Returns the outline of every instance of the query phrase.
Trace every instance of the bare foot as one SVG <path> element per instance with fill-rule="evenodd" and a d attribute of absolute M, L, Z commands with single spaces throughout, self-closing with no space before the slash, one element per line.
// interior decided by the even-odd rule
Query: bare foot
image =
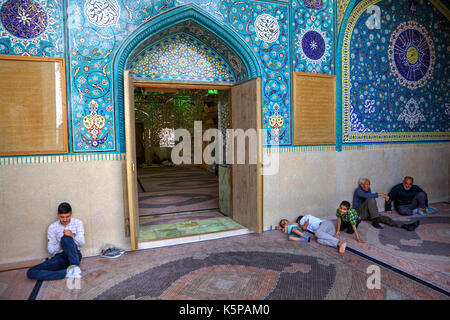
<path fill-rule="evenodd" d="M 340 244 L 339 249 L 339 253 L 343 254 L 345 251 L 347 243 L 345 242 L 344 242 Z"/>

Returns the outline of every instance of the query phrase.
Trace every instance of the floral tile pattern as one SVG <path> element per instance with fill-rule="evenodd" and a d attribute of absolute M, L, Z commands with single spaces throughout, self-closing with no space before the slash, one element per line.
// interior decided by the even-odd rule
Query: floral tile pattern
<path fill-rule="evenodd" d="M 295 36 L 294 43 L 294 71 L 298 72 L 302 72 L 326 74 L 334 74 L 334 68 L 333 55 L 334 57 L 333 44 L 334 31 L 333 22 L 333 1 L 329 0 L 321 1 L 314 0 L 304 1 L 297 0 L 293 2 L 294 28 L 293 26 Z"/>
<path fill-rule="evenodd" d="M 232 83 L 236 81 L 232 69 L 224 59 L 214 50 L 193 37 L 184 33 L 179 33 L 149 47 L 132 61 L 132 77 L 136 80 L 155 80 L 178 81 L 195 81 L 221 83 Z"/>
<path fill-rule="evenodd" d="M 64 41 L 63 8 L 63 1 L 47 0 L 42 0 L 38 1 L 30 0 L 0 0 L 0 7 L 1 20 L 0 27 L 0 54 L 32 56 L 64 57 L 65 50 Z"/>

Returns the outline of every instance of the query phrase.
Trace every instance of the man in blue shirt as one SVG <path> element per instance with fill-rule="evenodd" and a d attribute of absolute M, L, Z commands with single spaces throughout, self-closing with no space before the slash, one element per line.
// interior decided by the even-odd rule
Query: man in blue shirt
<path fill-rule="evenodd" d="M 420 222 L 419 221 L 409 224 L 404 224 L 403 222 L 394 220 L 387 216 L 380 215 L 375 199 L 379 197 L 384 197 L 385 201 L 389 201 L 389 196 L 383 193 L 372 193 L 370 186 L 370 180 L 367 178 L 361 178 L 359 181 L 359 187 L 355 190 L 353 200 L 353 206 L 356 210 L 362 220 L 372 221 L 372 224 L 375 228 L 382 229 L 381 225 L 378 223 L 383 223 L 387 225 L 399 228 L 403 228 L 409 231 L 415 230 L 418 226 Z"/>

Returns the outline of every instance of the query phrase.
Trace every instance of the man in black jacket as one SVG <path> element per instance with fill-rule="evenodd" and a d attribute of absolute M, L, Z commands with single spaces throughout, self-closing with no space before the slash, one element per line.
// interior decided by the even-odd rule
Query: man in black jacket
<path fill-rule="evenodd" d="M 416 185 L 413 185 L 413 177 L 406 176 L 403 181 L 403 182 L 393 187 L 388 194 L 390 200 L 385 202 L 385 211 L 388 213 L 392 213 L 392 200 L 394 203 L 394 207 L 400 215 L 405 215 L 409 216 L 417 213 L 422 215 L 425 214 L 426 207 L 428 206 L 428 201 L 426 193 L 422 189 Z"/>

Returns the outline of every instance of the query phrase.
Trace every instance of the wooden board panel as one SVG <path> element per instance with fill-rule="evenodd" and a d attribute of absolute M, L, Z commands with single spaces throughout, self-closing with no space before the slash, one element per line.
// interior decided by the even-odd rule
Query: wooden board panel
<path fill-rule="evenodd" d="M 335 144 L 336 138 L 336 108 L 335 95 L 336 89 L 335 84 L 336 80 L 334 75 L 323 75 L 303 73 L 294 73 L 294 138 L 294 145 L 308 145 Z"/>
<path fill-rule="evenodd" d="M 192 82 L 170 81 L 166 82 L 156 81 L 147 81 L 149 80 L 144 81 L 134 80 L 133 82 L 135 87 L 141 87 L 148 88 L 155 92 L 176 92 L 180 89 L 199 89 L 197 90 L 207 89 L 229 90 L 233 84 L 217 84 L 201 82 Z"/>
<path fill-rule="evenodd" d="M 262 232 L 263 227 L 262 222 L 262 182 L 260 158 L 261 146 L 260 132 L 258 130 L 257 147 L 250 151 L 248 140 L 245 146 L 245 151 L 247 155 L 245 164 L 236 164 L 236 157 L 238 144 L 234 142 L 234 164 L 232 164 L 232 215 L 233 219 L 250 230 L 256 232 Z M 232 129 L 242 129 L 245 131 L 249 129 L 255 129 L 257 130 L 261 128 L 261 79 L 257 78 L 235 86 L 231 89 Z M 253 164 L 249 162 L 249 152 L 257 152 L 257 163 Z"/>
<path fill-rule="evenodd" d="M 42 154 L 61 153 L 68 153 L 65 77 L 65 67 L 63 58 L 43 58 L 0 55 L 0 62 L 0 114 L 0 155 Z"/>

